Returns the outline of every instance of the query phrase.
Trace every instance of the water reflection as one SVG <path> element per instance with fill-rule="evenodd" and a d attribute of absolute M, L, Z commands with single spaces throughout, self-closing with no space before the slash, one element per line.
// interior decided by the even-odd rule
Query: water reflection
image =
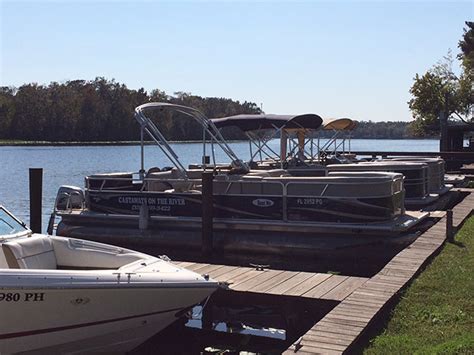
<path fill-rule="evenodd" d="M 337 304 L 335 301 L 308 299 L 286 296 L 277 296 L 220 290 L 209 299 L 205 306 L 196 306 L 189 313 L 187 318 L 181 319 L 132 352 L 132 354 L 241 354 L 245 353 L 266 354 L 280 354 L 292 344 Z"/>

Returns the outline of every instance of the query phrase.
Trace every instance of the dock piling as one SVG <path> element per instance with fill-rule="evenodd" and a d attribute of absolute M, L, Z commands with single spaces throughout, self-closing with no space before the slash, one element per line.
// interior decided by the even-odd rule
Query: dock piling
<path fill-rule="evenodd" d="M 35 233 L 41 233 L 42 225 L 42 192 L 43 168 L 29 168 L 29 186 L 30 208 L 30 226 L 31 230 Z"/>
<path fill-rule="evenodd" d="M 451 209 L 446 211 L 446 232 L 447 240 L 450 242 L 454 242 L 455 228 L 454 230 L 453 221 L 453 209 L 452 211 Z"/>
<path fill-rule="evenodd" d="M 213 240 L 213 182 L 214 176 L 212 171 L 204 171 L 202 175 L 202 250 L 202 256 L 209 256 L 212 254 Z"/>
<path fill-rule="evenodd" d="M 149 219 L 149 210 L 147 205 L 143 204 L 140 206 L 139 215 L 139 228 L 140 230 L 144 230 L 148 229 Z"/>

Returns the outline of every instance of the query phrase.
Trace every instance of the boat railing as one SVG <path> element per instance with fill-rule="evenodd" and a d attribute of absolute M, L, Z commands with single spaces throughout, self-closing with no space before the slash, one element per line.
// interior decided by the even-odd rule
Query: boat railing
<path fill-rule="evenodd" d="M 376 198 L 386 197 L 403 191 L 403 176 L 387 179 L 382 177 L 372 176 L 365 178 L 358 178 L 344 179 L 340 176 L 329 181 L 325 181 L 319 178 L 304 177 L 294 181 L 294 177 L 272 177 L 229 175 L 217 175 L 213 183 L 216 187 L 215 192 L 222 195 L 261 194 L 268 196 L 289 197 L 323 197 L 327 198 L 336 197 L 353 197 Z M 177 185 L 182 188 L 175 192 L 183 193 L 190 192 L 195 193 L 201 191 L 202 182 L 200 178 L 191 179 L 146 177 L 142 179 L 138 178 L 108 177 L 100 177 L 101 182 L 99 186 L 91 186 L 90 181 L 98 178 L 92 177 L 86 177 L 86 189 L 101 192 L 159 192 L 164 190 L 149 188 L 154 183 L 162 183 L 169 184 L 167 192 Z M 361 194 L 361 188 L 364 184 L 368 187 L 367 194 Z M 347 190 L 341 190 L 341 186 L 347 186 Z M 245 190 L 245 185 L 254 187 Z M 343 194 L 349 191 L 353 196 Z M 69 200 L 71 194 L 64 194 Z M 127 182 L 120 186 L 119 182 Z M 271 186 L 279 186 L 272 190 Z M 270 193 L 276 191 L 282 191 L 279 193 Z M 254 186 L 261 186 L 260 190 Z M 137 184 L 138 188 L 132 186 Z"/>
<path fill-rule="evenodd" d="M 229 159 L 230 157 L 231 162 L 242 169 L 249 169 L 246 165 L 233 151 L 213 122 L 206 117 L 203 113 L 196 109 L 189 107 L 167 103 L 155 102 L 151 102 L 136 107 L 135 112 L 135 119 L 139 122 L 141 130 L 141 165 L 140 174 L 143 176 L 145 172 L 144 167 L 144 140 L 145 132 L 151 138 L 162 151 L 172 164 L 180 171 L 182 175 L 186 176 L 186 170 L 184 166 L 180 161 L 178 156 L 174 151 L 162 133 L 158 128 L 150 117 L 146 116 L 145 112 L 156 110 L 160 112 L 166 110 L 170 110 L 191 118 L 202 126 L 203 134 L 203 164 L 205 164 L 207 155 L 206 150 L 206 141 L 210 138 L 213 159 L 215 159 L 214 148 L 216 144 Z"/>
<path fill-rule="evenodd" d="M 168 183 L 170 189 L 175 185 L 179 184 L 182 186 L 187 186 L 197 188 L 201 186 L 201 179 L 191 178 L 173 178 L 145 177 L 144 178 L 136 177 L 129 178 L 123 177 L 100 177 L 90 176 L 85 178 L 85 189 L 103 192 L 108 191 L 135 192 L 145 192 L 153 182 L 162 183 Z M 95 182 L 98 181 L 99 185 L 93 186 L 92 182 Z M 152 189 L 147 191 L 153 191 Z"/>

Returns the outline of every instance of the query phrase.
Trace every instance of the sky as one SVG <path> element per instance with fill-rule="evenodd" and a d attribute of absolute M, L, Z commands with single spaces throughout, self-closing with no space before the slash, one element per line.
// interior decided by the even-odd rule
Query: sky
<path fill-rule="evenodd" d="M 316 113 L 326 118 L 347 116 L 359 120 L 386 121 L 408 121 L 412 119 L 407 103 L 410 98 L 409 89 L 416 73 L 423 74 L 451 50 L 455 56 L 459 51 L 457 45 L 463 34 L 464 21 L 474 21 L 474 1 L 192 1 L 94 1 L 90 0 L 62 1 L 44 1 L 0 0 L 0 86 L 17 86 L 33 82 L 46 85 L 53 81 L 61 82 L 78 79 L 91 80 L 99 76 L 118 81 L 133 89 L 144 88 L 148 91 L 159 88 L 169 94 L 180 91 L 207 97 L 224 97 L 257 103 L 266 113 L 283 114 Z"/>

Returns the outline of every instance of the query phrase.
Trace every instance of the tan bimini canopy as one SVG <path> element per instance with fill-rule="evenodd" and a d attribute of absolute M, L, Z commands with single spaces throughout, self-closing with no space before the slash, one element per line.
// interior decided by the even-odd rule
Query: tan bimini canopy
<path fill-rule="evenodd" d="M 349 118 L 334 118 L 330 119 L 325 119 L 323 122 L 322 129 L 327 130 L 334 130 L 341 131 L 345 130 L 349 131 L 354 129 L 357 125 L 357 121 L 353 120 Z"/>

